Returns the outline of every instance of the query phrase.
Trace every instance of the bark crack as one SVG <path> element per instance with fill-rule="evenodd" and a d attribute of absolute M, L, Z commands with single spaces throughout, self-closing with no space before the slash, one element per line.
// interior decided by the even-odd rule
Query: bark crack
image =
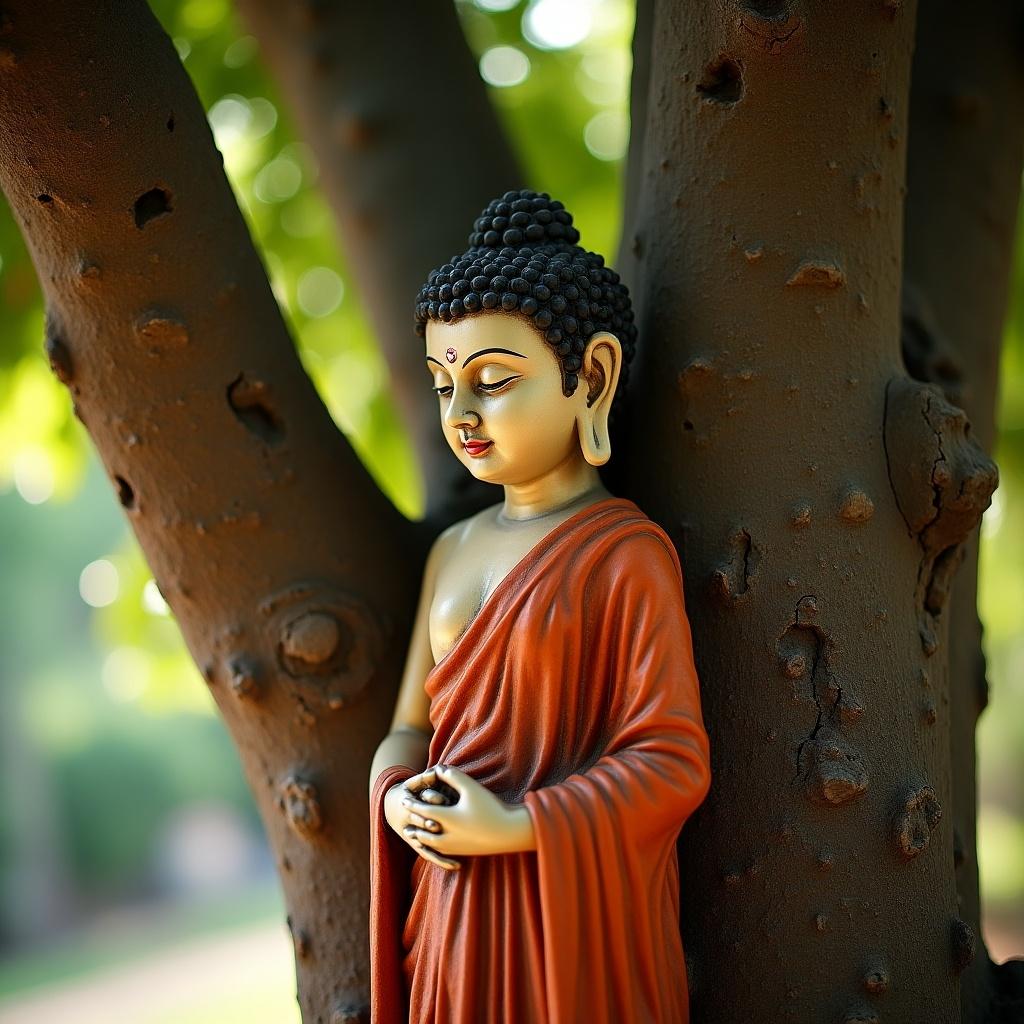
<path fill-rule="evenodd" d="M 885 459 L 887 474 L 892 492 L 895 499 L 897 508 L 907 528 L 909 536 L 914 537 L 914 531 L 901 504 L 893 473 L 893 468 L 888 443 L 888 427 L 890 391 L 893 381 L 893 377 L 886 381 L 884 393 L 882 432 L 883 451 Z"/>
<path fill-rule="evenodd" d="M 813 649 L 809 668 L 810 694 L 817 710 L 816 721 L 811 731 L 799 744 L 796 753 L 796 773 L 792 782 L 797 782 L 806 771 L 802 767 L 802 757 L 805 747 L 816 738 L 821 727 L 825 710 L 820 697 L 817 683 L 818 669 L 822 654 L 822 639 L 815 627 L 801 620 L 801 607 L 806 600 L 814 600 L 813 595 L 804 595 L 797 603 L 790 628 L 800 629 L 810 632 L 813 637 Z"/>

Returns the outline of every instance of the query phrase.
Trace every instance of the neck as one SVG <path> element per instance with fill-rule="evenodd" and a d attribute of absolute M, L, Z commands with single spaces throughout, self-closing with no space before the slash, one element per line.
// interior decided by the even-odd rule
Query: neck
<path fill-rule="evenodd" d="M 497 517 L 499 521 L 519 521 L 538 518 L 571 507 L 576 504 L 583 506 L 611 495 L 603 485 L 596 468 L 587 463 L 580 452 L 575 452 L 562 463 L 538 478 L 522 483 L 504 485 L 504 504 Z"/>

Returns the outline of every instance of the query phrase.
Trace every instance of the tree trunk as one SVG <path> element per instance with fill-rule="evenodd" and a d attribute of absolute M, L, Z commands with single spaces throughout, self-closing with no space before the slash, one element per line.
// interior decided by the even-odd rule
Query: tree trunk
<path fill-rule="evenodd" d="M 34 3 L 9 2 L 0 21 L 0 181 L 30 249 L 47 305 L 46 351 L 93 440 L 138 540 L 235 741 L 279 867 L 296 953 L 299 999 L 306 1023 L 357 1020 L 367 996 L 367 771 L 373 752 L 389 723 L 418 585 L 422 548 L 412 542 L 412 527 L 384 498 L 339 432 L 302 369 L 226 179 L 206 117 L 170 40 L 143 3 Z"/>
<path fill-rule="evenodd" d="M 332 208 L 349 264 L 390 370 L 392 389 L 417 453 L 426 497 L 426 528 L 433 536 L 452 521 L 497 500 L 496 488 L 476 481 L 452 455 L 438 426 L 437 402 L 423 364 L 422 343 L 412 331 L 412 302 L 430 270 L 454 253 L 464 251 L 470 224 L 493 197 L 523 184 L 518 162 L 498 122 L 451 3 L 425 4 L 418 0 L 392 0 L 387 15 L 402 31 L 385 31 L 375 4 L 336 0 L 282 4 L 266 0 L 236 0 L 281 86 L 303 134 L 318 158 L 325 194 Z"/>
<path fill-rule="evenodd" d="M 931 384 L 911 381 L 901 367 L 899 306 L 904 182 L 914 3 L 722 0 L 708 6 L 639 0 L 636 68 L 629 192 L 620 271 L 633 287 L 641 334 L 631 379 L 632 440 L 613 462 L 621 487 L 673 535 L 681 551 L 715 764 L 713 794 L 686 831 L 681 865 L 694 1020 L 959 1020 L 957 972 L 968 963 L 975 910 L 958 910 L 949 809 L 953 796 L 947 595 L 952 574 L 995 483 L 995 470 L 968 436 L 963 415 Z M 170 43 L 143 3 L 36 5 L 16 0 L 0 18 L 0 178 L 32 253 L 47 301 L 47 352 L 98 449 L 147 558 L 237 744 L 280 870 L 293 935 L 303 1021 L 342 1024 L 366 1013 L 366 771 L 390 719 L 420 572 L 426 530 L 406 522 L 374 487 L 304 376 L 226 180 L 201 107 Z M 389 38 L 355 8 L 291 4 L 275 24 L 261 0 L 243 4 L 321 162 L 325 182 L 426 468 L 444 482 L 430 493 L 430 530 L 477 497 L 450 492 L 462 472 L 447 472 L 433 405 L 425 413 L 401 295 L 421 282 L 449 228 L 449 244 L 513 169 L 460 41 Z M 478 142 L 436 134 L 453 108 L 480 122 L 486 158 L 475 164 Z M 396 67 L 428 67 L 414 97 Z M 407 7 L 407 25 L 454 27 Z M 992 318 L 1004 301 L 995 285 L 981 304 Z M 921 290 L 954 289 L 922 272 Z"/>
<path fill-rule="evenodd" d="M 768 1013 L 790 1020 L 960 1020 L 957 974 L 969 957 L 971 937 L 957 910 L 950 821 L 940 818 L 951 797 L 946 593 L 959 546 L 976 524 L 996 482 L 994 467 L 967 437 L 964 417 L 932 386 L 909 381 L 900 365 L 899 300 L 907 112 L 915 13 L 913 3 L 778 3 L 656 4 L 640 176 L 629 184 L 636 216 L 623 230 L 635 256 L 640 342 L 630 389 L 633 429 L 629 462 L 633 494 L 675 537 L 682 551 L 713 756 L 712 795 L 685 832 L 681 870 L 694 1020 L 704 1022 L 762 1019 Z"/>
<path fill-rule="evenodd" d="M 1024 20 L 1019 6 L 995 0 L 967 7 L 949 0 L 934 0 L 920 9 L 912 80 L 905 225 L 904 306 L 904 357 L 911 376 L 941 385 L 949 401 L 962 406 L 970 420 L 974 437 L 987 453 L 993 450 L 998 371 L 1016 229 L 1024 139 L 1024 57 Z M 972 1024 L 1024 1018 L 1024 964 L 992 965 L 981 933 L 976 828 L 975 734 L 978 717 L 988 701 L 977 603 L 978 538 L 975 533 L 966 544 L 950 602 L 950 711 L 953 791 L 951 819 L 960 914 L 978 937 L 978 956 L 961 977 L 963 1018 Z"/>

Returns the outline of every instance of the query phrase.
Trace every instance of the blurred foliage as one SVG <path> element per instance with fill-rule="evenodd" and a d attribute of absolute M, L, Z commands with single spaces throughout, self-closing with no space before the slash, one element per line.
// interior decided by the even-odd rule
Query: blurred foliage
<path fill-rule="evenodd" d="M 147 894 L 151 885 L 145 869 L 153 853 L 153 839 L 172 810 L 190 802 L 218 800 L 241 807 L 248 813 L 254 833 L 259 827 L 258 816 L 244 782 L 235 769 L 233 750 L 221 741 L 223 727 L 217 719 L 174 716 L 160 720 L 137 715 L 116 727 L 103 729 L 103 743 L 72 750 L 54 762 L 54 781 L 74 876 L 88 880 L 94 893 L 116 898 L 128 893 Z"/>
<path fill-rule="evenodd" d="M 980 718 L 977 736 L 980 803 L 978 823 L 979 845 L 978 856 L 983 900 L 989 908 L 1013 908 L 1024 919 L 1024 528 L 1024 298 L 1024 203 L 1018 211 L 1017 240 L 1010 295 L 1010 306 L 1001 361 L 1001 385 L 996 417 L 998 432 L 994 454 L 1000 471 L 1000 483 L 982 523 L 979 572 L 979 613 L 984 626 L 983 644 L 990 687 L 989 706 Z"/>
<path fill-rule="evenodd" d="M 0 655 L 18 726 L 37 751 L 59 814 L 69 870 L 83 888 L 137 883 L 157 825 L 170 808 L 198 797 L 219 796 L 257 819 L 234 752 L 203 682 L 182 644 L 63 387 L 52 377 L 42 352 L 44 309 L 31 261 L 7 206 L 0 201 L 0 535 L 8 552 L 0 597 L 6 615 Z M 408 446 L 389 397 L 386 368 L 374 343 L 317 182 L 317 160 L 297 135 L 251 36 L 246 34 L 227 0 L 153 0 L 152 7 L 172 39 L 206 109 L 225 168 L 305 367 L 332 415 L 385 491 L 408 516 L 418 516 L 423 498 Z M 494 103 L 523 160 L 527 187 L 547 190 L 572 210 L 586 245 L 615 261 L 628 111 L 632 4 L 623 0 L 458 0 L 457 8 Z M 980 727 L 982 878 L 987 899 L 1009 901 L 1024 899 L 1024 831 L 1019 822 L 1024 795 L 1024 542 L 1024 260 L 1017 260 L 1004 356 L 997 456 L 1003 480 L 983 527 L 981 604 L 993 702 Z M 87 606 L 84 568 L 98 562 L 113 592 Z M 6 850 L 13 844 L 10 810 L 0 805 L 0 841 Z"/>

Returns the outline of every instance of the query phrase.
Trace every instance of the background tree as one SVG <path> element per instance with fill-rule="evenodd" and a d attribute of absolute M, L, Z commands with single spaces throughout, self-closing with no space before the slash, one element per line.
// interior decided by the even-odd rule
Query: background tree
<path fill-rule="evenodd" d="M 972 578 L 949 612 L 951 581 L 996 479 L 954 399 L 989 424 L 1020 174 L 1019 17 L 995 6 L 979 43 L 951 3 L 922 8 L 914 64 L 915 5 L 864 1 L 842 11 L 821 3 L 640 4 L 634 50 L 633 124 L 620 270 L 635 292 L 643 347 L 631 384 L 633 436 L 615 464 L 616 484 L 668 528 L 682 551 L 716 761 L 713 795 L 687 832 L 683 872 L 695 1019 L 730 1020 L 783 1009 L 794 1018 L 958 1020 L 957 973 L 969 965 L 978 919 L 973 849 L 973 728 L 950 732 L 957 706 L 969 707 L 979 679 Z M 413 524 L 393 508 L 332 422 L 301 365 L 229 187 L 204 114 L 170 41 L 143 3 L 7 5 L 0 22 L 0 181 L 28 245 L 47 301 L 46 353 L 97 447 L 148 561 L 235 740 L 280 869 L 295 943 L 301 1007 L 306 1021 L 357 1019 L 366 996 L 365 776 L 371 753 L 388 725 L 425 543 L 443 524 L 489 500 L 442 451 L 431 392 L 416 384 L 419 354 L 406 303 L 440 252 L 456 251 L 480 206 L 522 178 L 450 11 L 412 3 L 394 9 L 403 30 L 386 34 L 351 5 L 243 2 L 242 7 L 313 149 L 428 483 L 425 520 Z M 966 1020 L 1008 1018 L 1021 983 L 983 961 L 966 975 Z M 957 259 L 935 259 L 934 233 L 960 195 L 984 175 L 986 204 L 959 225 Z M 956 346 L 990 354 L 950 371 Z M 951 818 L 960 820 L 960 909 Z M 952 89 L 943 73 L 955 48 L 960 77 Z M 956 646 L 975 652 L 963 663 L 949 660 Z"/>

